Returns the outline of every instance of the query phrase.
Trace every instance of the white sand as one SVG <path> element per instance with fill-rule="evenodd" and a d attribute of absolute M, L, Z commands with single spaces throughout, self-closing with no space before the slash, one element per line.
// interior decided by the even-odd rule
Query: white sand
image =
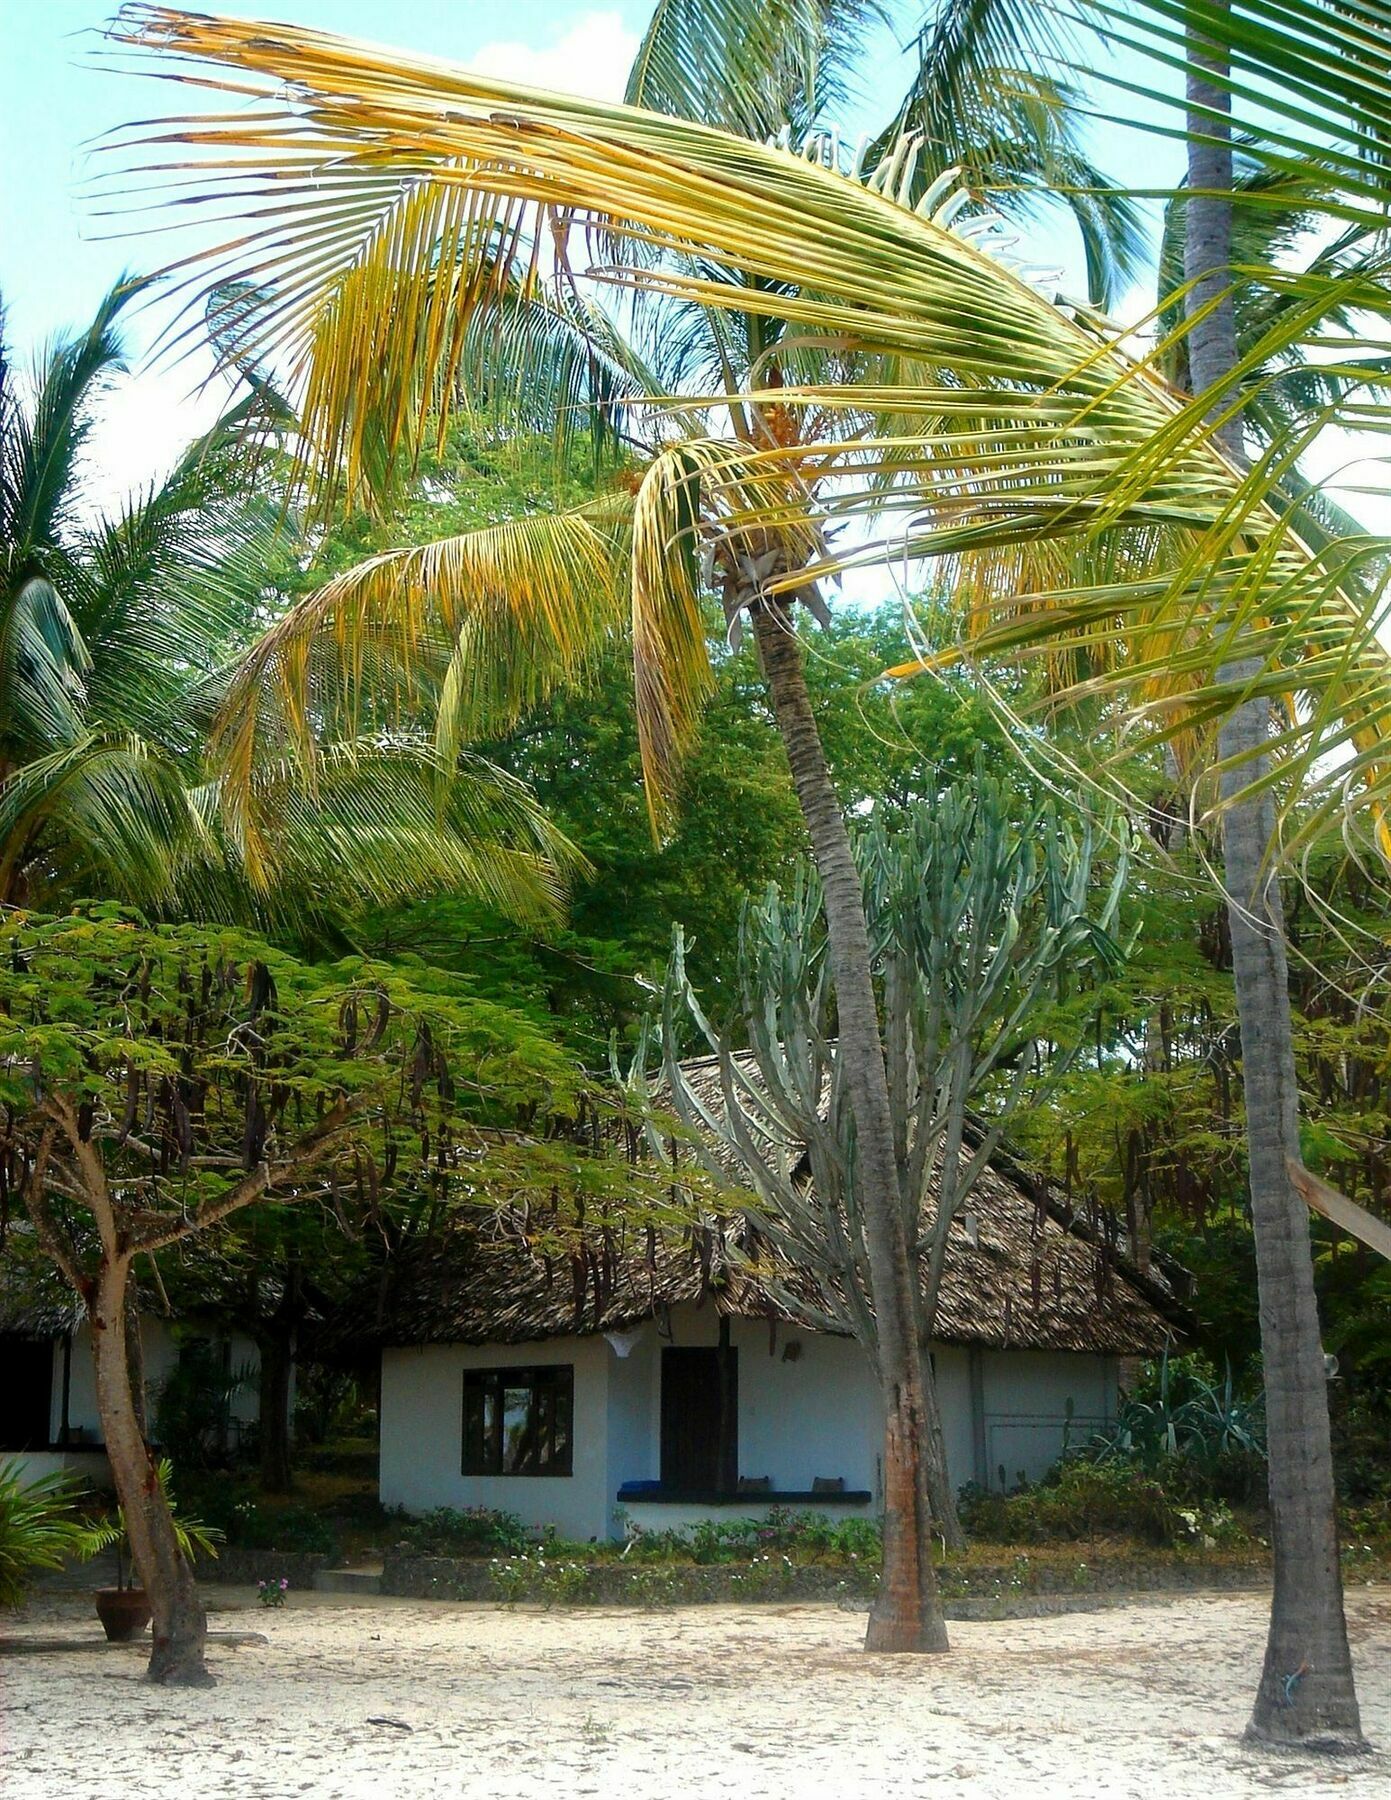
<path fill-rule="evenodd" d="M 864 1616 L 826 1607 L 692 1608 L 662 1613 L 581 1610 L 544 1613 L 397 1601 L 340 1604 L 312 1595 L 279 1612 L 216 1613 L 213 1628 L 263 1628 L 269 1647 L 211 1650 L 215 1691 L 157 1691 L 142 1680 L 143 1655 L 124 1651 L 13 1656 L 0 1661 L 0 1791 L 6 1800 L 91 1800 L 120 1793 L 195 1800 L 553 1800 L 592 1795 L 605 1800 L 804 1800 L 927 1795 L 957 1799 L 1241 1800 L 1280 1791 L 1327 1795 L 1391 1793 L 1391 1589 L 1349 1594 L 1365 1728 L 1382 1752 L 1340 1763 L 1251 1753 L 1239 1742 L 1262 1654 L 1265 1604 L 1260 1595 L 1203 1596 L 1022 1621 L 954 1624 L 950 1658 L 869 1658 L 858 1649 Z M 19 1631 L 83 1633 L 70 1603 L 49 1604 Z"/>

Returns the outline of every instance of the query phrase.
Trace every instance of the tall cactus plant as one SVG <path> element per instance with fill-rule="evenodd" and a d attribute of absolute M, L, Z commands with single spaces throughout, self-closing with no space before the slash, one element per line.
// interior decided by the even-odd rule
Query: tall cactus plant
<path fill-rule="evenodd" d="M 1022 805 L 1007 783 L 979 773 L 891 828 L 872 824 L 855 845 L 870 930 L 892 1114 L 898 1194 L 906 1235 L 919 1254 L 918 1329 L 924 1349 L 932 1336 L 950 1234 L 1022 1104 L 1036 1104 L 1076 1054 L 1076 1047 L 1046 1041 L 1045 1011 L 1090 964 L 1114 965 L 1123 954 L 1114 930 L 1126 869 L 1124 849 L 1100 892 L 1094 828 L 1072 825 L 1052 803 Z M 785 888 L 772 887 L 744 908 L 738 948 L 738 997 L 733 1016 L 718 1025 L 706 1014 L 688 978 L 678 933 L 662 996 L 661 1056 L 672 1109 L 693 1130 L 682 1150 L 728 1178 L 731 1167 L 759 1200 L 756 1233 L 773 1253 L 760 1275 L 779 1302 L 813 1327 L 852 1333 L 877 1368 L 879 1344 L 856 1163 L 856 1120 L 837 1039 L 836 1001 L 816 872 L 805 865 Z M 934 1407 L 927 1455 L 934 1521 L 950 1542 L 961 1538 Z M 720 1100 L 683 1065 L 693 1031 L 719 1063 Z"/>

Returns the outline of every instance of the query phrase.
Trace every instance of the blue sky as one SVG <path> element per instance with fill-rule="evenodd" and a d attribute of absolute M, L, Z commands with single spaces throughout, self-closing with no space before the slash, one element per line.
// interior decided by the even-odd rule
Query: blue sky
<path fill-rule="evenodd" d="M 179 109 L 170 88 L 130 72 L 102 48 L 101 29 L 117 0 L 0 0 L 0 146 L 6 178 L 0 184 L 0 290 L 6 301 L 10 340 L 22 356 L 55 331 L 82 324 L 121 272 L 149 269 L 172 254 L 181 237 L 119 237 L 117 221 L 102 219 L 92 179 L 105 163 L 91 148 L 102 134 L 140 118 Z M 218 10 L 246 17 L 279 16 L 359 38 L 394 43 L 542 85 L 618 95 L 651 0 L 346 0 L 223 0 Z M 116 387 L 108 401 L 91 451 L 112 497 L 133 482 L 144 482 L 170 463 L 179 445 L 213 419 L 224 393 L 200 390 L 209 365 L 195 356 L 173 367 L 164 361 Z M 887 32 L 865 80 L 874 105 L 843 121 L 847 136 L 879 117 L 904 84 L 906 71 Z M 1098 158 L 1121 178 L 1135 173 L 1124 164 L 1156 153 L 1142 138 L 1105 128 L 1098 136 Z M 1030 240 L 1040 259 L 1070 267 L 1072 287 L 1082 286 L 1075 240 L 1067 229 L 1040 229 Z M 127 317 L 126 335 L 137 365 L 170 311 L 157 303 Z M 902 0 L 906 22 L 916 18 L 913 0 Z"/>

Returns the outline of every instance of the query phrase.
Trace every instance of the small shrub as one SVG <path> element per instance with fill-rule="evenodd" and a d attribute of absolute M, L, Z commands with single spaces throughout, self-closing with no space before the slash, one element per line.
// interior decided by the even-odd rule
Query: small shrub
<path fill-rule="evenodd" d="M 527 1597 L 531 1587 L 531 1573 L 526 1555 L 513 1558 L 494 1558 L 490 1564 L 489 1579 L 501 1605 L 511 1607 Z"/>
<path fill-rule="evenodd" d="M 970 1488 L 962 1492 L 961 1521 L 970 1536 L 994 1542 L 1022 1544 L 1089 1540 L 1101 1536 L 1133 1536 L 1156 1545 L 1172 1545 L 1186 1539 L 1187 1529 L 1178 1509 L 1159 1481 L 1143 1470 L 1123 1463 L 1095 1464 L 1080 1460 L 1069 1460 L 1059 1464 L 1044 1481 L 1007 1496 Z"/>
<path fill-rule="evenodd" d="M 101 1545 L 101 1534 L 92 1530 L 78 1513 L 76 1503 L 80 1489 L 72 1476 L 56 1472 L 25 1482 L 16 1463 L 0 1463 L 0 1607 L 20 1606 L 39 1573 L 60 1569 L 69 1559 L 86 1557 Z"/>
<path fill-rule="evenodd" d="M 257 1584 L 257 1598 L 260 1605 L 267 1608 L 277 1609 L 284 1606 L 289 1585 L 288 1579 L 283 1577 L 278 1579 L 260 1580 Z"/>
<path fill-rule="evenodd" d="M 510 1512 L 480 1506 L 463 1509 L 438 1508 L 409 1523 L 401 1533 L 399 1541 L 409 1553 L 432 1556 L 481 1556 L 491 1554 L 518 1555 L 531 1547 L 533 1539 L 519 1517 Z"/>
<path fill-rule="evenodd" d="M 229 1541 L 243 1548 L 287 1552 L 335 1555 L 338 1548 L 337 1537 L 329 1522 L 308 1507 L 269 1507 L 252 1500 L 241 1500 L 232 1508 L 232 1524 L 228 1529 Z"/>
<path fill-rule="evenodd" d="M 626 1598 L 649 1610 L 658 1610 L 673 1604 L 681 1598 L 684 1585 L 678 1569 L 639 1566 L 630 1570 L 626 1579 Z"/>

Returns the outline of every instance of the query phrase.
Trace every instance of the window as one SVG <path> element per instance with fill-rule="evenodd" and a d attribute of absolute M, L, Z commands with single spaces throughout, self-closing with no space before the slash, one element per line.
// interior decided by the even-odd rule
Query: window
<path fill-rule="evenodd" d="M 569 1476 L 572 1472 L 573 1365 L 546 1365 L 542 1366 L 465 1371 L 463 1394 L 462 1473 L 478 1475 L 536 1475 Z"/>

